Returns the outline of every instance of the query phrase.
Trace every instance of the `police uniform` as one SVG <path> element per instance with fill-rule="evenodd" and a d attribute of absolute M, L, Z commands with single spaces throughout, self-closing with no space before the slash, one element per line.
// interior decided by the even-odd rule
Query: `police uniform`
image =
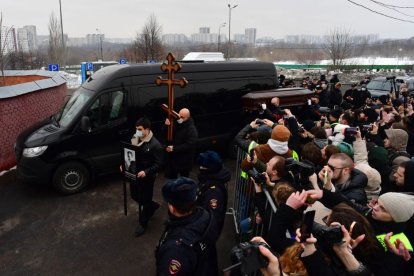
<path fill-rule="evenodd" d="M 156 259 L 157 275 L 219 275 L 218 271 L 217 256 L 215 243 L 218 238 L 218 232 L 216 222 L 213 214 L 200 207 L 195 207 L 190 215 L 182 217 L 177 217 L 172 214 L 166 224 L 166 228 L 158 243 L 155 254 Z M 163 187 L 162 192 L 163 196 L 169 204 L 175 206 L 181 202 L 195 202 L 197 198 L 197 184 L 189 178 L 181 177 L 175 180 L 170 181 Z"/>
<path fill-rule="evenodd" d="M 217 222 L 217 227 L 220 234 L 223 227 L 227 207 L 228 195 L 226 184 L 231 180 L 231 172 L 225 167 L 224 167 L 221 159 L 217 153 L 213 151 L 207 151 L 199 154 L 198 162 L 201 167 L 198 175 L 199 185 L 198 205 L 212 212 Z"/>
<path fill-rule="evenodd" d="M 159 242 L 156 252 L 157 275 L 218 275 L 217 254 L 215 244 L 218 234 L 216 223 L 213 215 L 200 207 L 197 207 L 190 216 L 183 218 L 172 218 L 167 222 L 166 229 Z"/>

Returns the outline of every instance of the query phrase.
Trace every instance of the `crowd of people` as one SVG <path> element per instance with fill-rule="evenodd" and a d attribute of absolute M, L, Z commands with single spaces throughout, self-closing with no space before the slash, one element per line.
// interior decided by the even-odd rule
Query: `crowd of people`
<path fill-rule="evenodd" d="M 398 94 L 393 91 L 383 97 L 373 98 L 364 86 L 370 79 L 365 79 L 343 93 L 337 75 L 328 82 L 323 75 L 320 79 L 304 80 L 302 86 L 314 91 L 307 104 L 293 109 L 282 109 L 278 97 L 264 104 L 256 119 L 240 130 L 234 141 L 246 154 L 241 163 L 241 177 L 249 180 L 244 188 L 253 191 L 254 219 L 246 212 L 239 228 L 246 234 L 257 224 L 263 225 L 261 237 L 246 236 L 252 246 L 266 262 L 257 268 L 265 275 L 414 275 L 413 249 L 414 239 L 414 123 L 413 100 L 404 91 L 404 84 Z M 162 194 L 168 205 L 169 218 L 156 250 L 157 275 L 219 275 L 216 244 L 222 230 L 227 206 L 227 184 L 230 180 L 230 173 L 217 153 L 213 151 L 201 152 L 196 158 L 199 168 L 197 180 L 189 179 L 197 136 L 197 131 L 188 109 L 182 109 L 174 125 L 174 140 L 163 147 L 152 135 L 150 122 L 142 118 L 136 123 L 137 131 L 131 142 L 142 150 L 136 152 L 136 160 L 147 160 L 136 171 L 139 181 L 130 184 L 134 199 L 143 207 L 136 236 L 144 234 L 146 226 L 159 204 L 152 200 L 154 174 L 161 164 L 162 154 L 165 161 L 166 177 L 170 179 L 162 188 Z M 322 204 L 331 210 L 320 224 L 314 219 L 312 226 L 304 227 L 304 215 L 316 204 Z M 231 275 L 243 274 L 244 265 L 240 269 L 232 270 Z M 264 189 L 271 194 L 272 205 L 264 193 Z M 149 186 L 138 196 L 140 189 L 145 185 Z M 252 170 L 263 177 L 252 176 Z M 166 127 L 172 123 L 167 118 Z"/>
<path fill-rule="evenodd" d="M 264 226 L 260 238 L 252 238 L 266 243 L 260 250 L 270 262 L 266 269 L 261 269 L 264 275 L 414 275 L 413 251 L 414 235 L 414 131 L 413 99 L 406 93 L 406 88 L 403 83 L 398 94 L 391 90 L 389 94 L 377 98 L 371 97 L 365 86 L 369 79 L 353 84 L 351 89 L 342 93 L 339 78 L 335 77 L 329 82 L 323 77 L 310 81 L 304 80 L 303 86 L 314 91 L 309 104 L 291 110 L 280 108 L 278 98 L 272 99 L 269 106 L 264 105 L 257 118 L 243 128 L 236 137 L 236 142 L 247 154 L 241 165 L 243 172 L 254 168 L 264 174 L 265 178 L 251 177 L 251 184 L 255 192 L 253 200 L 255 204 L 254 218 L 249 218 L 253 229 L 258 223 Z M 331 211 L 323 218 L 321 223 L 314 221 L 311 230 L 304 228 L 304 215 L 316 204 L 321 203 Z M 269 191 L 277 208 L 276 212 L 271 210 L 262 189 Z"/>

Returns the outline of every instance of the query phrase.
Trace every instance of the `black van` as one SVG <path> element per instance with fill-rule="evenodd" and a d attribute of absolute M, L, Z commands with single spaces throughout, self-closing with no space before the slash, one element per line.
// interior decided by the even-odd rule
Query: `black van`
<path fill-rule="evenodd" d="M 52 183 L 57 190 L 66 194 L 76 193 L 85 188 L 93 177 L 118 171 L 121 160 L 120 141 L 129 141 L 135 130 L 135 122 L 139 117 L 146 116 L 152 121 L 154 134 L 161 140 L 160 131 L 166 116 L 160 105 L 168 102 L 166 86 L 155 86 L 155 80 L 159 75 L 166 79 L 166 74 L 162 72 L 159 65 L 114 65 L 103 68 L 95 73 L 76 91 L 58 114 L 25 130 L 18 136 L 15 149 L 18 175 L 21 179 L 33 182 Z M 175 110 L 185 107 L 189 108 L 199 133 L 200 140 L 198 144 L 201 149 L 228 145 L 241 126 L 242 122 L 241 97 L 249 92 L 277 88 L 278 82 L 275 67 L 272 63 L 258 62 L 219 62 L 215 63 L 183 63 L 181 71 L 174 76 L 178 78 L 185 77 L 189 82 L 185 88 L 175 87 Z"/>

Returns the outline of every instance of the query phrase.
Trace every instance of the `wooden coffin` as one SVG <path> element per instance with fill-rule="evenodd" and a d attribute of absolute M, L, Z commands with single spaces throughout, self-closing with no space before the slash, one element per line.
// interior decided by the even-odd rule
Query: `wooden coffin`
<path fill-rule="evenodd" d="M 283 88 L 281 89 L 276 89 L 268 90 L 253 92 L 247 94 L 242 97 L 242 106 L 245 111 L 255 111 L 260 109 L 261 104 L 265 103 L 266 105 L 270 105 L 270 102 L 273 97 L 278 97 L 280 101 L 280 107 L 286 107 L 301 106 L 307 104 L 307 101 L 313 93 L 313 92 L 307 89 L 299 88 Z"/>

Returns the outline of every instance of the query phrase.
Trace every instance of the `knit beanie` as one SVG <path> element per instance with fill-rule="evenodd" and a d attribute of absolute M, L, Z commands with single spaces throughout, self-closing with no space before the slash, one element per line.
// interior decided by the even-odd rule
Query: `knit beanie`
<path fill-rule="evenodd" d="M 377 200 L 381 201 L 385 208 L 391 216 L 395 222 L 399 223 L 400 222 L 405 222 L 409 220 L 413 216 L 414 212 L 414 196 L 406 194 L 393 192 L 389 192 L 381 195 Z"/>
<path fill-rule="evenodd" d="M 346 154 L 350 157 L 353 158 L 354 153 L 353 150 L 353 146 L 351 144 L 344 142 L 340 142 L 337 146 L 341 153 L 345 153 Z"/>
<path fill-rule="evenodd" d="M 288 128 L 282 125 L 278 125 L 274 127 L 271 134 L 271 139 L 282 142 L 287 142 L 289 139 L 291 135 L 291 134 Z"/>
<path fill-rule="evenodd" d="M 385 132 L 387 137 L 390 141 L 391 145 L 392 148 L 399 151 L 405 151 L 408 141 L 408 134 L 405 130 L 399 129 L 386 129 Z"/>
<path fill-rule="evenodd" d="M 377 146 L 371 146 L 368 150 L 368 161 L 371 167 L 375 168 L 376 169 L 380 172 L 385 172 L 387 169 L 387 164 L 389 163 L 387 150 L 383 147 Z M 371 145 L 373 144 L 369 144 L 367 145 Z"/>

